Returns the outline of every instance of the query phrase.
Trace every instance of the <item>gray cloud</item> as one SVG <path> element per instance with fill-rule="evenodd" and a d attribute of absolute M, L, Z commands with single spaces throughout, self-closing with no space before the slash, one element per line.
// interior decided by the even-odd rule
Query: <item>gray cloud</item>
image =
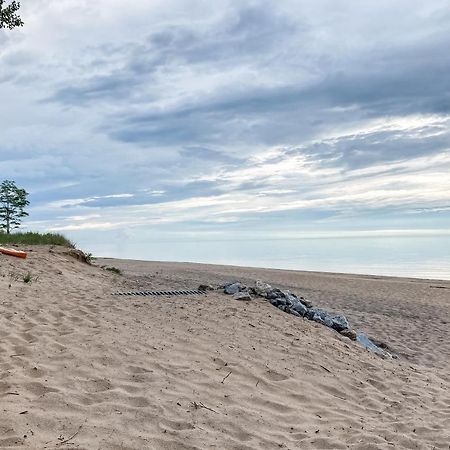
<path fill-rule="evenodd" d="M 442 167 L 447 167 L 446 153 L 450 147 L 449 128 L 450 100 L 449 15 L 446 1 L 350 2 L 336 6 L 336 2 L 253 1 L 242 4 L 223 0 L 209 7 L 203 2 L 192 2 L 191 11 L 175 0 L 155 12 L 149 2 L 134 2 L 125 17 L 112 15 L 101 21 L 93 20 L 108 5 L 104 2 L 80 6 L 79 20 L 43 33 L 49 15 L 55 14 L 54 3 L 41 0 L 39 10 L 33 9 L 35 28 L 26 28 L 14 38 L 0 35 L 0 88 L 4 99 L 0 112 L 5 131 L 0 144 L 0 171 L 14 177 L 31 189 L 35 218 L 58 218 L 64 226 L 71 216 L 115 211 L 108 223 L 126 212 L 131 216 L 166 217 L 170 220 L 210 224 L 221 217 L 238 227 L 240 222 L 293 224 L 310 220 L 322 223 L 352 211 L 366 221 L 375 205 L 395 216 L 413 208 L 432 211 L 449 202 L 444 188 L 435 191 L 428 179 L 439 172 L 439 161 L 429 165 L 423 158 L 443 158 Z M 394 175 L 400 178 L 406 191 L 399 198 Z M 61 0 L 62 10 L 71 6 Z M 414 182 L 413 172 L 423 185 Z M 196 215 L 190 218 L 190 207 Z"/>

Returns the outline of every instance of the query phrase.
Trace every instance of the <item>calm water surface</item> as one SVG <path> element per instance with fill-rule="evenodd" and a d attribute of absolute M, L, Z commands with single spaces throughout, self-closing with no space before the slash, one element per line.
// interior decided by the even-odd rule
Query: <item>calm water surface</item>
<path fill-rule="evenodd" d="M 100 256 L 147 260 L 196 262 L 313 271 L 351 273 L 410 277 L 444 279 L 450 280 L 450 235 L 440 237 L 410 237 L 340 238 L 249 240 L 198 241 L 194 242 L 178 241 L 168 241 L 137 243 L 123 243 L 108 245 L 90 245 L 94 254 Z"/>

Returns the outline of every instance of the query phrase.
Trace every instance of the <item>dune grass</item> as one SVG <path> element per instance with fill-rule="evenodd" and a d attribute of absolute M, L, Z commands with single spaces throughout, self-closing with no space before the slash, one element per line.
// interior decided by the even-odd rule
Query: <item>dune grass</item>
<path fill-rule="evenodd" d="M 11 233 L 13 234 L 0 233 L 0 245 L 7 244 L 37 245 L 58 245 L 73 248 L 75 248 L 75 244 L 68 239 L 64 236 L 60 234 L 56 233 L 48 233 L 26 232 Z"/>

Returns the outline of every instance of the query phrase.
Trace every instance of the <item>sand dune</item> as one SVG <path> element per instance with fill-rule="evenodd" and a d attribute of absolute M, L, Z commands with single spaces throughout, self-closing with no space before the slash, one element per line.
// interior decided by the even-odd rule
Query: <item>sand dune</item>
<path fill-rule="evenodd" d="M 34 248 L 26 261 L 0 256 L 0 448 L 157 449 L 379 449 L 390 448 L 449 449 L 450 435 L 449 329 L 450 283 L 425 281 L 183 264 L 101 260 L 97 264 L 120 267 L 126 276 L 118 276 L 94 266 L 86 265 L 65 254 L 65 249 Z M 259 279 L 292 288 L 317 304 L 346 314 L 356 327 L 385 342 L 400 356 L 398 360 L 383 360 L 336 333 L 317 324 L 287 315 L 261 300 L 243 303 L 216 292 L 203 297 L 116 297 L 109 294 L 118 289 L 162 289 L 195 288 L 201 282 L 215 283 L 236 278 L 249 281 Z M 29 270 L 37 280 L 24 284 L 22 275 Z"/>

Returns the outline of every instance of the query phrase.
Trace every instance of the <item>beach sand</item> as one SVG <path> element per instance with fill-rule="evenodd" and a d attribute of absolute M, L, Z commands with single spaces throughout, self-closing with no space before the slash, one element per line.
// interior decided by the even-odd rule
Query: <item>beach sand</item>
<path fill-rule="evenodd" d="M 71 449 L 450 449 L 450 282 L 350 275 L 314 273 L 180 263 L 164 263 L 101 259 L 91 266 L 74 259 L 63 248 L 33 247 L 26 261 L 0 255 L 0 448 Z M 204 296 L 168 297 L 123 297 L 110 295 L 117 290 L 195 289 L 200 283 L 215 284 L 236 279 L 252 284 L 257 279 L 294 290 L 319 306 L 346 315 L 353 327 L 386 344 L 399 359 L 383 359 L 321 325 L 286 314 L 260 299 L 242 303 L 217 291 Z M 105 265 L 120 268 L 125 275 L 116 275 L 97 266 Z M 32 283 L 23 283 L 23 275 L 31 271 Z"/>

